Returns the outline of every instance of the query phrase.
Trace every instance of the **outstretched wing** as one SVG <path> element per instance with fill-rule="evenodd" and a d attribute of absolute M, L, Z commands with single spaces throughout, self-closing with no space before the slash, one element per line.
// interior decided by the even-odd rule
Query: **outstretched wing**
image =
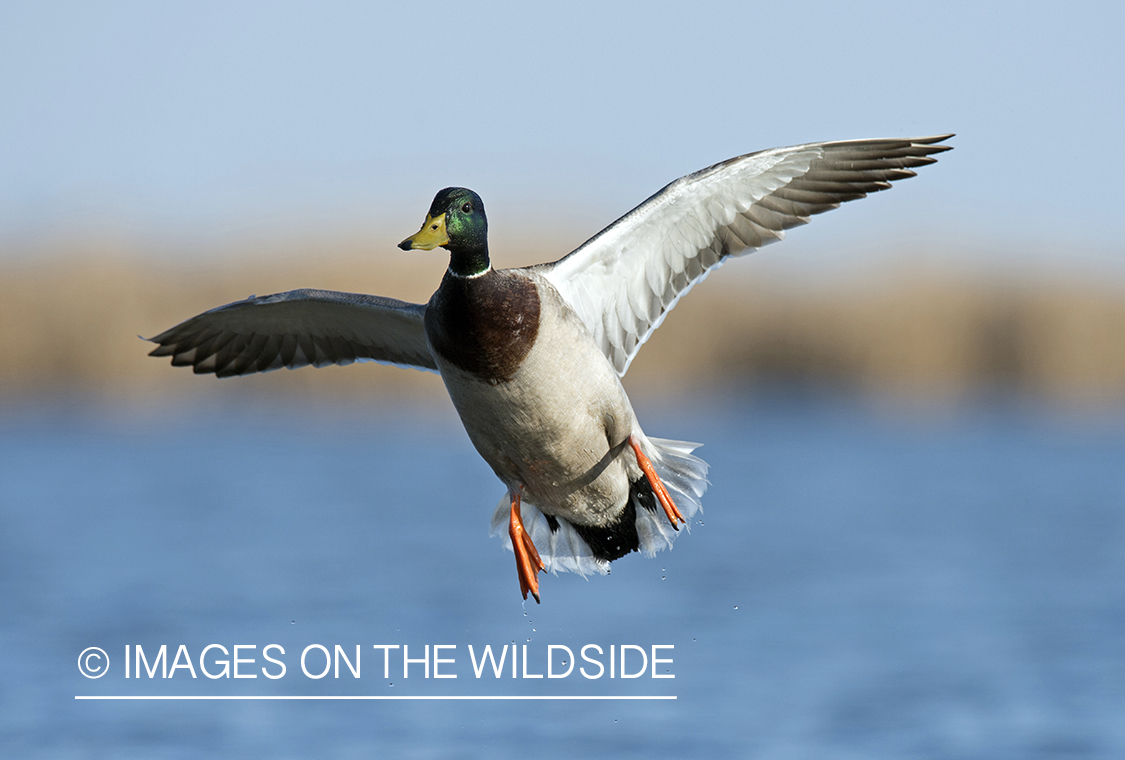
<path fill-rule="evenodd" d="M 784 230 L 807 222 L 810 216 L 838 207 L 842 203 L 889 187 L 892 181 L 914 176 L 912 169 L 936 161 L 929 156 L 952 148 L 938 144 L 953 135 L 911 139 L 881 139 L 817 143 L 769 150 L 734 158 L 676 180 L 565 257 L 539 269 L 577 313 L 620 375 L 624 374 L 639 349 L 682 295 L 728 257 L 743 254 L 784 237 Z"/>
<path fill-rule="evenodd" d="M 235 302 L 200 314 L 148 340 L 159 344 L 150 356 L 172 356 L 172 366 L 192 366 L 197 374 L 211 373 L 223 377 L 310 365 L 349 364 L 357 360 L 371 360 L 438 371 L 427 344 L 422 321 L 426 306 L 376 296 L 310 289 L 302 289 Z"/>

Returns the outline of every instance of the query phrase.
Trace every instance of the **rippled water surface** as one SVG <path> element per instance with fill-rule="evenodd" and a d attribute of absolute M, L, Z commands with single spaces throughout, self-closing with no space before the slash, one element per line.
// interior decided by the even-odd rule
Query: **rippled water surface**
<path fill-rule="evenodd" d="M 1125 751 L 1125 416 L 1080 423 L 984 404 L 936 421 L 887 416 L 851 402 L 801 399 L 743 402 L 727 398 L 684 408 L 639 404 L 647 433 L 703 442 L 713 481 L 702 517 L 670 553 L 619 560 L 608 578 L 544 577 L 542 605 L 520 603 L 512 555 L 488 535 L 488 521 L 502 489 L 447 410 L 303 409 L 294 403 L 125 417 L 108 410 L 8 412 L 0 423 L 0 753 L 7 757 L 556 757 L 584 755 L 649 758 L 715 755 L 780 758 L 1117 758 Z M 75 695 L 280 696 L 676 696 L 675 700 L 561 701 L 78 701 Z M 171 661 L 181 644 L 194 669 L 125 679 L 125 648 L 139 645 L 150 662 L 163 644 Z M 342 661 L 338 677 L 311 678 L 301 673 L 301 651 L 316 644 L 362 661 L 358 680 Z M 468 646 L 517 647 L 521 669 L 475 677 Z M 210 644 L 241 648 L 243 678 L 208 679 L 198 657 Z M 601 661 L 602 677 L 532 678 L 566 669 L 567 653 L 553 644 Z M 102 647 L 111 661 L 105 677 L 87 680 L 76 667 L 80 651 Z M 284 648 L 285 677 L 266 679 L 262 649 L 270 643 Z M 424 677 L 425 646 L 445 645 L 439 671 L 457 678 Z M 316 676 L 327 660 L 314 648 L 305 663 Z M 401 653 L 406 646 L 414 663 L 403 680 Z M 212 649 L 206 666 L 217 673 L 222 651 Z M 616 660 L 624 644 L 627 675 L 622 679 Z M 652 646 L 671 662 L 651 667 Z"/>

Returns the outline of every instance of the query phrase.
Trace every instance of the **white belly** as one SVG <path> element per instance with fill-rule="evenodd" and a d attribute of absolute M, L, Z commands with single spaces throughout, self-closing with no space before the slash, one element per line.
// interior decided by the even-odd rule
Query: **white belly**
<path fill-rule="evenodd" d="M 627 442 L 630 435 L 639 430 L 631 405 L 612 367 L 573 315 L 553 316 L 553 324 L 542 324 L 536 343 L 510 381 L 491 384 L 439 360 L 440 370 L 452 400 L 476 449 L 513 493 L 522 486 L 524 499 L 547 514 L 559 516 L 580 524 L 599 525 L 615 519 L 628 497 L 630 481 L 642 476 Z"/>

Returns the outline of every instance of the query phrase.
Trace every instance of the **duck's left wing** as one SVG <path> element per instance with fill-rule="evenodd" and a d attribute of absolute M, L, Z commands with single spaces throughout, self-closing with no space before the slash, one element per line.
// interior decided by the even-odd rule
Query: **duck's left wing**
<path fill-rule="evenodd" d="M 236 302 L 202 313 L 148 340 L 159 344 L 150 356 L 171 356 L 173 366 L 192 366 L 196 374 L 211 373 L 223 377 L 311 365 L 348 364 L 358 360 L 370 360 L 437 371 L 437 366 L 425 340 L 423 321 L 426 306 L 377 296 L 310 289 L 300 289 Z"/>
<path fill-rule="evenodd" d="M 816 143 L 764 151 L 735 158 L 677 179 L 564 258 L 537 268 L 575 310 L 620 375 L 624 374 L 639 349 L 682 295 L 730 256 L 744 254 L 783 237 L 785 229 L 808 222 L 809 217 L 874 192 L 889 188 L 892 181 L 913 176 L 911 169 L 936 161 L 929 156 L 952 148 L 940 143 L 953 135 L 911 139 L 880 139 Z"/>

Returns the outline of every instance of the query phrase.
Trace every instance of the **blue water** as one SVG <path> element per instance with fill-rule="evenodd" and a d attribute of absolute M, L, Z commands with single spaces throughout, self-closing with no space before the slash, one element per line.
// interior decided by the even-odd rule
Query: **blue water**
<path fill-rule="evenodd" d="M 571 757 L 581 755 L 633 758 L 720 756 L 778 758 L 1125 758 L 1125 415 L 1076 422 L 1017 407 L 982 403 L 953 414 L 916 420 L 846 400 L 727 397 L 686 406 L 637 404 L 649 434 L 704 442 L 712 483 L 701 518 L 669 554 L 618 561 L 609 577 L 544 576 L 542 605 L 521 603 L 512 555 L 488 535 L 488 519 L 503 490 L 472 449 L 444 400 L 431 409 L 310 408 L 292 400 L 244 407 L 225 397 L 215 407 L 140 414 L 77 406 L 0 414 L 0 753 L 5 757 Z M 545 673 L 547 645 L 616 647 L 666 645 L 665 678 L 548 678 L 475 677 L 468 650 L 528 644 L 528 674 Z M 285 648 L 283 679 L 210 679 L 181 668 L 169 678 L 124 678 L 125 647 L 144 646 L 148 662 L 163 643 L 171 657 L 182 643 L 197 670 L 203 647 L 245 645 L 243 673 L 261 673 L 263 648 L 272 642 Z M 676 701 L 77 701 L 75 695 L 569 695 L 676 696 Z M 311 643 L 362 654 L 361 675 L 309 679 L 300 670 L 300 652 Z M 401 644 L 420 660 L 426 645 L 455 645 L 440 668 L 457 679 L 424 678 L 422 663 L 402 677 Z M 78 654 L 92 645 L 108 652 L 109 673 L 93 681 L 77 671 Z M 388 679 L 376 644 L 395 644 Z M 314 650 L 310 671 L 326 664 Z"/>

